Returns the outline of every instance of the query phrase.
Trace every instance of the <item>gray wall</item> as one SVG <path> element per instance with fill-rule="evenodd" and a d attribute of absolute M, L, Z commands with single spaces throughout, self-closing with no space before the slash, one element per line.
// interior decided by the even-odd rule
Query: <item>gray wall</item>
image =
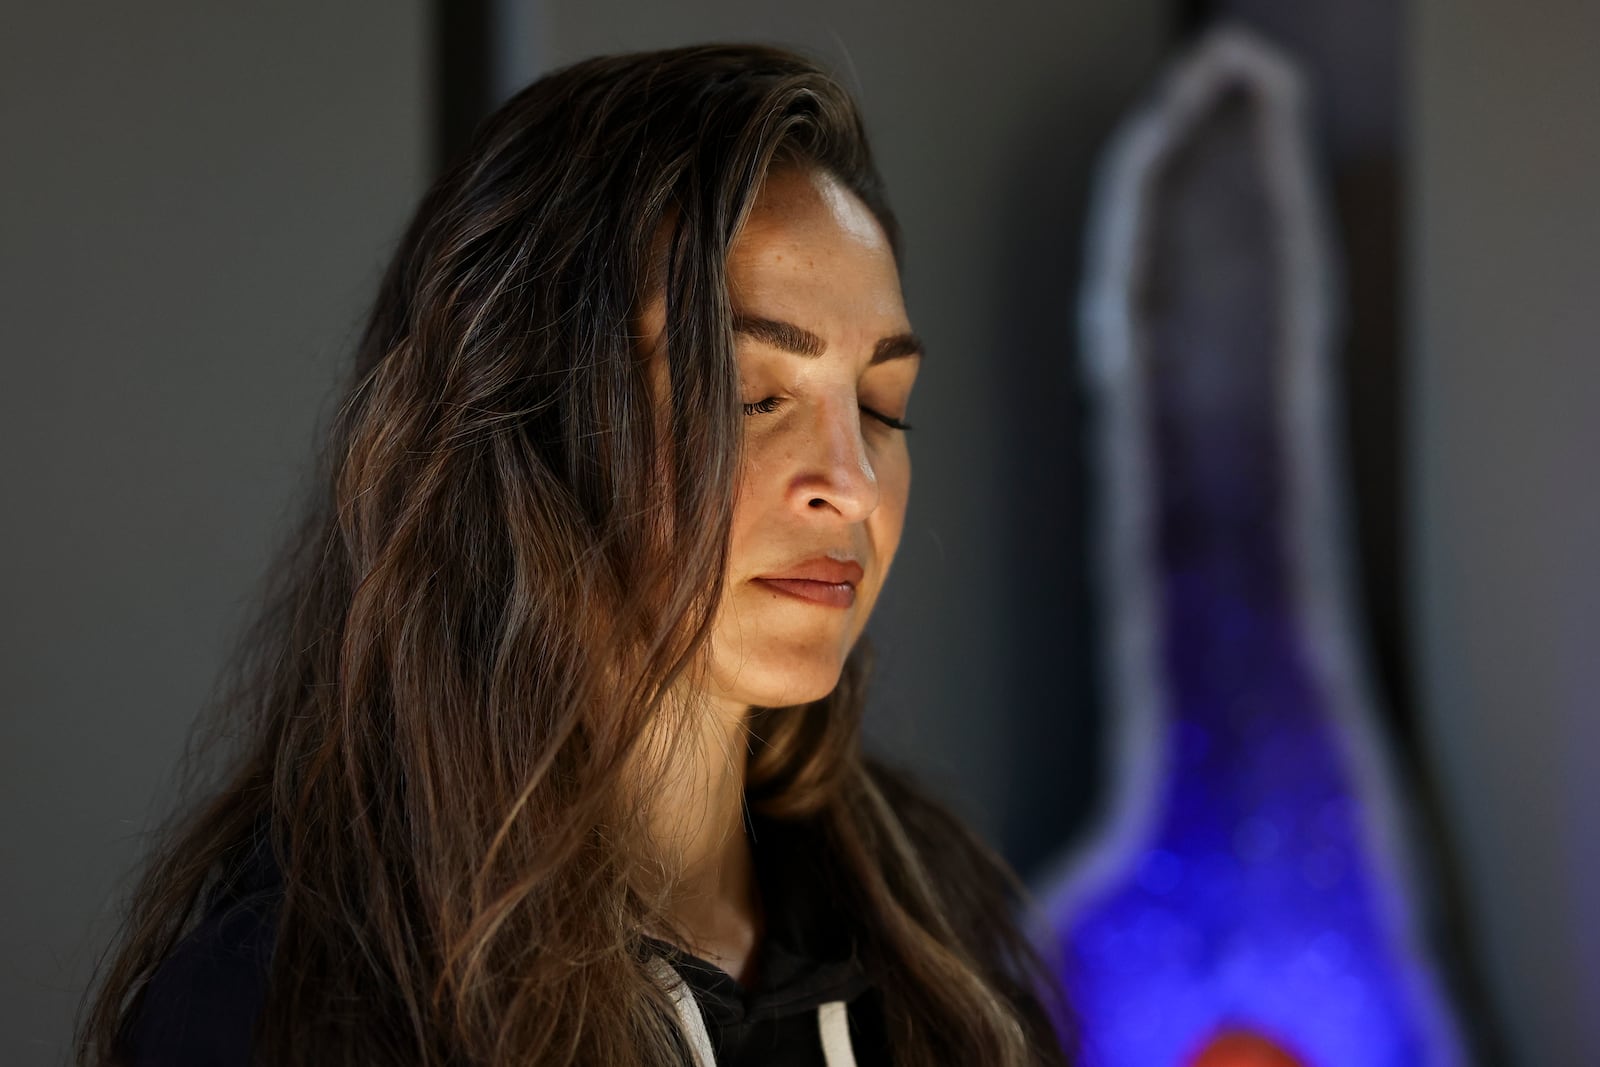
<path fill-rule="evenodd" d="M 425 12 L 421 3 L 330 4 L 292 0 L 268 5 L 185 3 L 14 6 L 0 32 L 0 123 L 5 159 L 0 215 L 0 319 L 5 325 L 0 431 L 3 448 L 3 631 L 0 648 L 0 1061 L 9 1067 L 62 1062 L 81 984 L 110 930 L 113 886 L 140 852 L 136 835 L 159 810 L 187 727 L 213 681 L 222 652 L 310 455 L 311 433 L 383 260 L 426 180 Z"/>
<path fill-rule="evenodd" d="M 1516 6 L 1484 0 L 1421 0 L 1416 9 L 1411 271 L 1414 364 L 1413 459 L 1416 648 L 1428 737 L 1460 844 L 1489 984 L 1497 996 L 1518 1063 L 1532 1067 L 1589 1067 L 1600 1059 L 1600 771 L 1600 539 L 1600 203 L 1600 5 L 1590 0 L 1545 0 Z"/>

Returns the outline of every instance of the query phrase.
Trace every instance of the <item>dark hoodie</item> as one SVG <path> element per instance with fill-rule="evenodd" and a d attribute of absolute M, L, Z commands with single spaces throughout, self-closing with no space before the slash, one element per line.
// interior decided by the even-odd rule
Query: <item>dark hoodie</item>
<path fill-rule="evenodd" d="M 892 1063 L 885 1030 L 879 979 L 861 959 L 855 927 L 838 908 L 815 837 L 805 827 L 755 817 L 751 824 L 753 858 L 767 917 L 767 929 L 759 947 L 755 984 L 748 990 L 719 967 L 666 942 L 646 936 L 658 976 L 673 996 L 696 1067 L 874 1067 Z M 265 995 L 282 880 L 265 849 L 257 851 L 237 889 L 215 902 L 152 977 L 126 1036 L 124 1050 L 129 1067 L 243 1067 L 250 1062 L 251 1032 Z"/>

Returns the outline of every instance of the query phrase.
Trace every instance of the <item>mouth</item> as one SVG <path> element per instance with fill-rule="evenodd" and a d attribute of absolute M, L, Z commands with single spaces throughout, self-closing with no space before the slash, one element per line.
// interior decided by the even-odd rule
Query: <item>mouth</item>
<path fill-rule="evenodd" d="M 850 608 L 855 602 L 855 586 L 849 582 L 835 582 L 790 578 L 757 578 L 756 583 L 781 594 L 817 605 L 838 608 Z"/>
<path fill-rule="evenodd" d="M 865 577 L 864 569 L 856 559 L 822 555 L 785 566 L 776 572 L 758 577 L 754 580 L 769 589 L 785 596 L 821 606 L 836 608 L 849 608 L 855 603 L 855 588 Z"/>

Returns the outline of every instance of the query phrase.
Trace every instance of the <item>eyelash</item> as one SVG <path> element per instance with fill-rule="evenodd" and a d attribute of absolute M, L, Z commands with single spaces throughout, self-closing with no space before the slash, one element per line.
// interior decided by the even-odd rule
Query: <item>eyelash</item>
<path fill-rule="evenodd" d="M 743 405 L 744 413 L 750 416 L 769 413 L 776 409 L 782 398 L 777 397 L 770 397 L 760 401 Z M 861 408 L 862 412 L 897 430 L 906 431 L 913 429 L 911 425 L 878 412 L 869 408 Z"/>

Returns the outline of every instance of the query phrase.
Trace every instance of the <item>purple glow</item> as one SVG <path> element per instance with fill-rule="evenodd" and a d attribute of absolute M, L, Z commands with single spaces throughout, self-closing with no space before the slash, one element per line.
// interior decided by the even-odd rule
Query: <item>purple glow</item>
<path fill-rule="evenodd" d="M 1094 1064 L 1106 1067 L 1178 1067 L 1206 1034 L 1225 1024 L 1244 1025 L 1278 1039 L 1310 1067 L 1412 1067 L 1429 1061 L 1406 988 L 1393 967 L 1387 936 L 1370 905 L 1377 888 L 1366 871 L 1350 792 L 1287 623 L 1268 603 L 1251 604 L 1232 592 L 1238 585 L 1211 569 L 1170 575 L 1165 589 L 1170 621 L 1167 664 L 1179 705 L 1172 709 L 1171 766 L 1159 831 L 1132 879 L 1113 895 L 1056 924 L 1069 968 L 1063 976 L 1086 1025 Z"/>
<path fill-rule="evenodd" d="M 1260 1034 L 1308 1067 L 1454 1067 L 1460 1060 L 1450 1022 L 1408 926 L 1406 897 L 1390 842 L 1373 831 L 1396 822 L 1379 741 L 1365 732 L 1374 718 L 1341 578 L 1335 440 L 1328 412 L 1328 260 L 1305 151 L 1297 79 L 1287 62 L 1252 37 L 1217 31 L 1175 68 L 1160 100 L 1120 136 L 1102 193 L 1086 306 L 1086 354 L 1101 423 L 1103 611 L 1119 744 L 1118 788 L 1097 851 L 1066 882 L 1043 893 L 1090 1067 L 1188 1067 L 1222 1029 Z"/>

